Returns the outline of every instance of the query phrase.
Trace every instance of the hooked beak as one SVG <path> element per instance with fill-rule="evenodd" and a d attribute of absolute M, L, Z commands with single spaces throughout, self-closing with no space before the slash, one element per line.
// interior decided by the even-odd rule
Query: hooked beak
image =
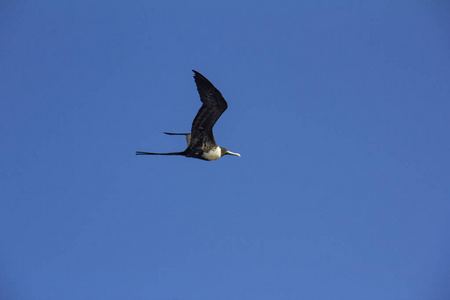
<path fill-rule="evenodd" d="M 230 151 L 227 150 L 226 154 L 232 155 L 240 157 L 242 156 L 238 153 L 234 153 Z"/>

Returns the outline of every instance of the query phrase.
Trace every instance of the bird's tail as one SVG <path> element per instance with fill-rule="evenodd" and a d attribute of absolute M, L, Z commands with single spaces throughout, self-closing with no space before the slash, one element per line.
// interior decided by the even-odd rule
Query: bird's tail
<path fill-rule="evenodd" d="M 184 152 L 179 152 L 163 153 L 154 153 L 148 152 L 136 151 L 136 155 L 184 155 Z"/>

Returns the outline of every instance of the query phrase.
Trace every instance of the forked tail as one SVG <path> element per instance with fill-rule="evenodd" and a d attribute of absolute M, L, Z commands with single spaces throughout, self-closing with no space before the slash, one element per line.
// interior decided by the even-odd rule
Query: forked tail
<path fill-rule="evenodd" d="M 184 152 L 179 152 L 163 153 L 154 153 L 148 152 L 136 151 L 136 155 L 183 155 L 184 157 Z"/>

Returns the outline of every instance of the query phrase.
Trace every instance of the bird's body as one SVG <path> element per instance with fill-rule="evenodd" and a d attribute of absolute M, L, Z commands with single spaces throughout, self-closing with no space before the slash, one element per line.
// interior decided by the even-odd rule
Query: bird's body
<path fill-rule="evenodd" d="M 232 155 L 240 156 L 240 154 L 231 152 L 224 147 L 220 147 L 216 144 L 212 130 L 213 126 L 219 118 L 228 107 L 227 103 L 219 91 L 202 75 L 193 69 L 195 82 L 203 104 L 197 114 L 192 124 L 191 133 L 164 133 L 171 135 L 185 135 L 188 146 L 183 152 L 157 153 L 137 151 L 135 155 L 179 155 L 201 159 L 209 161 L 218 159 L 227 154 Z"/>

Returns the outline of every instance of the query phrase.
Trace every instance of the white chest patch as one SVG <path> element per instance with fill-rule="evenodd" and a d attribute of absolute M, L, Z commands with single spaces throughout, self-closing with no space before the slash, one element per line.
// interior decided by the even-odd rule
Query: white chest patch
<path fill-rule="evenodd" d="M 219 159 L 221 156 L 221 149 L 220 147 L 216 147 L 216 148 L 211 150 L 208 152 L 204 152 L 202 157 L 209 161 Z"/>

